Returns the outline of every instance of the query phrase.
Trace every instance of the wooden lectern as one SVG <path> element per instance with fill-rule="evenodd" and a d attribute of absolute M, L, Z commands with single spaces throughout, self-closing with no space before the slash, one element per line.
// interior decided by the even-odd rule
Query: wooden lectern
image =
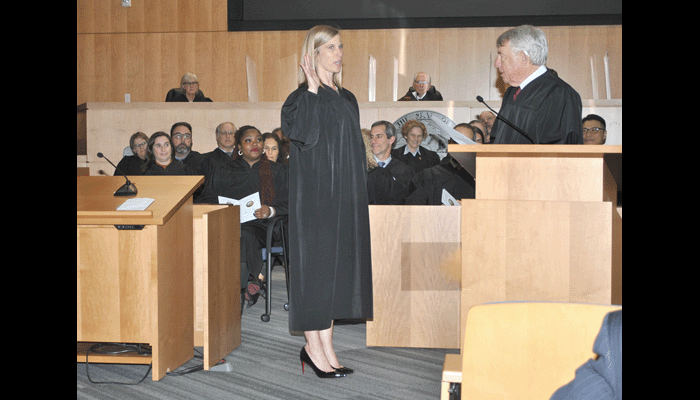
<path fill-rule="evenodd" d="M 460 314 L 461 338 L 469 309 L 473 305 L 499 301 L 549 301 L 622 305 L 622 219 L 617 210 L 617 188 L 621 186 L 622 146 L 592 145 L 448 145 L 448 151 L 461 165 L 475 165 L 476 199 L 462 199 L 461 211 L 462 269 Z"/>
<path fill-rule="evenodd" d="M 137 176 L 129 178 L 138 189 L 138 197 L 156 199 L 145 211 L 117 211 L 117 207 L 129 198 L 113 196 L 114 191 L 125 183 L 123 176 L 77 177 L 77 324 L 78 362 L 85 362 L 84 350 L 93 342 L 148 343 L 152 348 L 152 356 L 122 356 L 90 355 L 89 362 L 110 363 L 152 364 L 152 380 L 158 380 L 192 358 L 194 345 L 193 314 L 193 217 L 192 193 L 205 181 L 203 176 Z"/>

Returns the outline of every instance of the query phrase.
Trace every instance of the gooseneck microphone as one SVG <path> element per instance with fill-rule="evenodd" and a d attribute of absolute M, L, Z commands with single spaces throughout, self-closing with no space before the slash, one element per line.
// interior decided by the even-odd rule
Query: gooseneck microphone
<path fill-rule="evenodd" d="M 99 158 L 103 158 L 109 162 L 115 169 L 118 172 L 125 177 L 126 183 L 118 189 L 114 194 L 114 196 L 133 196 L 137 194 L 137 188 L 131 182 L 125 173 L 124 173 L 114 164 L 106 157 L 100 152 L 98 152 L 97 155 Z"/>
<path fill-rule="evenodd" d="M 521 129 L 494 110 L 489 106 L 484 101 L 482 96 L 476 96 L 476 100 L 483 104 L 496 115 L 500 119 L 512 128 L 514 129 L 521 134 L 526 138 L 533 144 L 535 144 L 535 143 L 531 137 Z"/>

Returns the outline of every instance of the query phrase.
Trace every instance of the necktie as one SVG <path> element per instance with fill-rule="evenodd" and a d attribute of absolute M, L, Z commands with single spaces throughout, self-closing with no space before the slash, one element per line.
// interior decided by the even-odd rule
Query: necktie
<path fill-rule="evenodd" d="M 521 88 L 519 87 L 517 87 L 516 91 L 513 97 L 514 101 L 516 99 L 521 90 Z"/>

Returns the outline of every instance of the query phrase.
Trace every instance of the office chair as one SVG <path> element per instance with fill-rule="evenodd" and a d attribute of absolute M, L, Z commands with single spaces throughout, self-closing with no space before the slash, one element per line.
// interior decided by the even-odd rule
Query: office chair
<path fill-rule="evenodd" d="M 285 311 L 289 309 L 289 274 L 287 240 L 287 229 L 286 225 L 288 221 L 287 216 L 277 216 L 269 219 L 267 228 L 266 247 L 261 249 L 266 270 L 264 286 L 265 312 L 261 317 L 262 322 L 269 322 L 271 313 L 271 273 L 275 258 L 280 258 L 285 271 L 285 277 L 287 292 L 287 302 L 284 306 Z M 278 233 L 281 240 L 274 241 L 275 233 Z M 276 244 L 281 244 L 281 246 L 273 246 Z"/>

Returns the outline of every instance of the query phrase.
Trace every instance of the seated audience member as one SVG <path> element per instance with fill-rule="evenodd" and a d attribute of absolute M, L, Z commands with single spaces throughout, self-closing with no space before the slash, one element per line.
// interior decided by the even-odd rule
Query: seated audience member
<path fill-rule="evenodd" d="M 437 91 L 435 87 L 431 85 L 431 78 L 427 73 L 419 72 L 414 77 L 412 87 L 409 88 L 407 93 L 397 101 L 442 101 L 443 99 L 439 91 Z"/>
<path fill-rule="evenodd" d="M 240 258 L 241 262 L 241 290 L 242 296 L 248 307 L 256 303 L 259 296 L 261 285 L 265 278 L 262 274 L 262 258 L 261 249 L 265 244 L 268 218 L 288 214 L 288 167 L 284 164 L 269 161 L 263 154 L 263 144 L 262 135 L 258 129 L 252 126 L 242 126 L 235 133 L 236 151 L 232 162 L 220 165 L 214 169 L 205 183 L 205 189 L 199 199 L 200 203 L 219 204 L 218 195 L 238 200 L 256 192 L 260 194 L 261 206 L 254 214 L 256 219 L 241 224 Z"/>
<path fill-rule="evenodd" d="M 172 151 L 173 145 L 170 136 L 164 132 L 160 131 L 153 134 L 149 139 L 147 149 L 147 160 L 143 167 L 143 175 L 195 175 L 190 167 L 175 160 Z"/>
<path fill-rule="evenodd" d="M 282 145 L 282 147 L 287 155 L 287 159 L 289 157 L 290 151 L 290 140 L 285 136 L 280 127 L 276 127 L 278 128 L 273 129 L 271 133 L 275 134 L 280 138 Z"/>
<path fill-rule="evenodd" d="M 263 134 L 263 149 L 264 153 L 270 161 L 288 164 L 288 157 L 285 149 L 279 136 L 274 133 L 268 133 Z"/>
<path fill-rule="evenodd" d="M 370 131 L 370 146 L 372 155 L 378 166 L 370 170 L 367 179 L 369 204 L 402 204 L 408 194 L 411 180 L 414 173 L 411 167 L 399 160 L 392 158 L 391 151 L 396 139 L 396 128 L 389 121 L 378 121 L 373 124 Z"/>
<path fill-rule="evenodd" d="M 235 148 L 235 134 L 236 128 L 234 124 L 230 122 L 223 122 L 216 127 L 215 136 L 217 144 L 217 148 L 208 153 L 203 154 L 209 161 L 211 165 L 223 164 L 232 161 Z"/>
<path fill-rule="evenodd" d="M 483 144 L 483 134 L 481 130 L 467 123 L 460 123 L 455 126 L 454 129 L 459 132 L 471 140 L 478 144 Z"/>
<path fill-rule="evenodd" d="M 423 170 L 414 176 L 411 183 L 411 193 L 406 199 L 404 204 L 409 205 L 442 205 L 442 193 L 443 189 L 447 190 L 455 199 L 460 200 L 464 198 L 475 199 L 475 179 L 448 154 L 438 165 Z"/>
<path fill-rule="evenodd" d="M 181 79 L 181 87 L 172 89 L 167 93 L 165 101 L 168 102 L 213 102 L 210 98 L 204 96 L 203 92 L 199 88 L 199 83 L 196 75 L 188 72 Z"/>
<path fill-rule="evenodd" d="M 489 140 L 484 143 L 492 143 L 492 138 L 490 134 L 493 124 L 496 118 L 496 116 L 493 112 L 489 111 L 485 111 L 478 115 L 478 119 L 486 126 L 487 132 L 484 132 Z"/>
<path fill-rule="evenodd" d="M 481 133 L 483 140 L 482 144 L 489 144 L 491 141 L 487 126 L 484 123 L 477 119 L 476 119 L 469 122 L 469 125 L 475 128 L 475 133 Z"/>
<path fill-rule="evenodd" d="M 128 175 L 143 175 L 142 167 L 146 160 L 148 137 L 144 132 L 135 132 L 130 138 L 130 148 L 133 154 L 129 156 L 124 156 L 118 164 L 114 174 L 115 176 L 124 174 Z"/>
<path fill-rule="evenodd" d="M 401 132 L 406 141 L 406 145 L 394 149 L 391 154 L 393 158 L 401 160 L 409 166 L 413 168 L 414 172 L 417 173 L 426 168 L 440 164 L 440 158 L 436 152 L 427 149 L 420 144 L 427 138 L 427 130 L 424 124 L 416 120 L 409 120 L 401 127 Z"/>
<path fill-rule="evenodd" d="M 594 342 L 593 351 L 596 355 L 595 359 L 590 359 L 575 371 L 575 377 L 572 381 L 555 391 L 550 400 L 621 400 L 622 396 L 622 310 L 618 310 L 609 313 L 604 317 L 601 328 Z"/>
<path fill-rule="evenodd" d="M 601 117 L 594 114 L 588 114 L 582 121 L 583 127 L 582 131 L 583 135 L 583 144 L 605 144 L 606 138 L 606 121 Z"/>
<path fill-rule="evenodd" d="M 176 160 L 191 167 L 194 172 L 201 175 L 206 175 L 209 169 L 208 160 L 200 153 L 192 150 L 193 141 L 192 128 L 190 124 L 186 122 L 178 122 L 172 125 L 170 133 L 172 142 L 174 149 L 174 156 Z"/>

